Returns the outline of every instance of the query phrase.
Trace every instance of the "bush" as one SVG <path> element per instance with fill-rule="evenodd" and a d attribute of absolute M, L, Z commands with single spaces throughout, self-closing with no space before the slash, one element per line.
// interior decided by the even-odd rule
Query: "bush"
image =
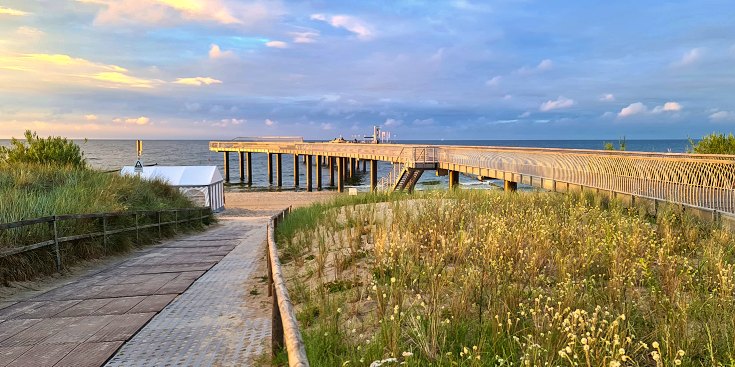
<path fill-rule="evenodd" d="M 58 137 L 39 138 L 36 133 L 26 129 L 25 134 L 25 142 L 15 138 L 11 139 L 11 147 L 0 147 L 0 163 L 14 164 L 16 163 L 49 164 L 68 166 L 78 168 L 82 168 L 86 167 L 86 161 L 79 146 L 66 138 Z"/>
<path fill-rule="evenodd" d="M 735 154 L 735 137 L 731 132 L 727 136 L 722 133 L 713 133 L 703 137 L 700 141 L 696 143 L 690 138 L 689 141 L 691 146 L 688 150 L 689 153 L 706 154 L 728 154 L 732 155 Z"/>

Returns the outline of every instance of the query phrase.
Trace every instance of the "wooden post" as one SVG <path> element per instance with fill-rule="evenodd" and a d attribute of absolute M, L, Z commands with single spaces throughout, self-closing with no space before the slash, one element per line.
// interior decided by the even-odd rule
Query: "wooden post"
<path fill-rule="evenodd" d="M 275 291 L 274 283 L 271 283 L 272 305 L 272 331 L 271 329 L 272 338 L 271 342 L 272 346 L 272 355 L 275 356 L 282 349 L 284 344 L 283 325 L 278 304 L 278 297 Z"/>
<path fill-rule="evenodd" d="M 276 153 L 276 186 L 280 187 L 283 186 L 283 162 L 282 155 L 284 154 L 278 153 Z"/>
<path fill-rule="evenodd" d="M 299 163 L 300 165 L 299 159 L 299 155 L 294 153 L 293 157 L 294 171 L 294 187 L 297 188 L 299 187 Z"/>
<path fill-rule="evenodd" d="M 161 210 L 157 211 L 157 218 L 158 226 L 159 239 L 162 239 L 161 221 L 161 220 Z"/>
<path fill-rule="evenodd" d="M 225 181 L 228 182 L 230 181 L 229 162 L 229 152 L 225 151 L 224 154 L 224 165 Z"/>
<path fill-rule="evenodd" d="M 335 181 L 334 177 L 335 171 L 335 157 L 328 157 L 329 180 L 329 184 L 330 188 L 335 186 Z"/>
<path fill-rule="evenodd" d="M 507 192 L 515 192 L 517 189 L 517 182 L 505 180 L 504 183 L 504 190 Z"/>
<path fill-rule="evenodd" d="M 448 172 L 449 178 L 449 188 L 451 189 L 455 189 L 459 188 L 459 173 L 460 172 L 451 170 Z"/>
<path fill-rule="evenodd" d="M 245 165 L 244 158 L 244 152 L 239 152 L 239 174 L 240 180 L 241 182 L 245 180 L 245 172 L 244 163 Z"/>
<path fill-rule="evenodd" d="M 363 160 L 362 163 L 362 171 L 365 172 L 367 171 L 367 160 Z M 372 163 L 372 160 L 371 161 Z"/>
<path fill-rule="evenodd" d="M 268 179 L 269 185 L 272 185 L 273 183 L 273 172 L 272 159 L 273 153 L 267 153 L 267 159 L 268 175 Z"/>
<path fill-rule="evenodd" d="M 174 229 L 175 233 L 178 233 L 178 210 L 176 210 L 174 211 L 175 215 L 175 219 L 174 224 L 175 228 Z"/>
<path fill-rule="evenodd" d="M 346 158 L 338 157 L 337 160 L 337 189 L 340 193 L 344 192 L 345 169 Z"/>
<path fill-rule="evenodd" d="M 377 160 L 371 160 L 370 163 L 370 189 L 373 193 L 377 192 L 377 181 L 378 183 L 377 174 Z"/>
<path fill-rule="evenodd" d="M 247 152 L 246 154 L 247 166 L 247 183 L 248 185 L 252 185 L 252 156 L 251 152 Z"/>
<path fill-rule="evenodd" d="M 312 155 L 305 155 L 306 161 L 306 186 L 307 192 L 311 192 L 312 190 L 313 185 L 312 178 Z"/>
<path fill-rule="evenodd" d="M 103 218 L 102 216 L 103 222 L 103 247 L 107 248 L 108 243 L 107 232 L 107 215 L 103 214 Z M 160 231 L 160 226 L 159 229 Z"/>
<path fill-rule="evenodd" d="M 355 159 L 353 158 L 348 158 L 349 160 L 349 168 L 348 166 L 349 172 L 349 176 L 350 178 L 354 177 L 355 173 Z"/>
<path fill-rule="evenodd" d="M 54 216 L 52 222 L 54 238 L 54 243 L 55 261 L 56 267 L 59 272 L 61 271 L 62 267 L 62 266 L 59 243 L 58 238 L 58 230 L 57 223 L 58 221 L 57 216 Z"/>
<path fill-rule="evenodd" d="M 135 219 L 136 237 L 136 245 L 140 245 L 139 226 L 139 214 L 137 211 L 135 214 Z"/>
<path fill-rule="evenodd" d="M 317 190 L 322 190 L 322 163 L 323 156 L 316 156 L 316 186 Z"/>

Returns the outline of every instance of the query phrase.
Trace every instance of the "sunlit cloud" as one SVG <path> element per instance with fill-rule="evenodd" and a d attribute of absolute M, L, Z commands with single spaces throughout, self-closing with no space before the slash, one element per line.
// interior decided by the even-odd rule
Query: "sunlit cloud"
<path fill-rule="evenodd" d="M 142 125 L 147 125 L 151 122 L 150 118 L 143 116 L 135 118 L 117 118 L 113 119 L 114 124 L 115 123 L 133 125 L 144 126 Z"/>
<path fill-rule="evenodd" d="M 609 94 L 604 94 L 601 96 L 600 96 L 599 100 L 605 102 L 610 102 L 615 101 L 615 96 L 612 94 L 607 93 Z"/>
<path fill-rule="evenodd" d="M 27 12 L 23 11 L 6 7 L 0 6 L 0 16 L 2 15 L 15 16 L 24 16 L 30 14 Z"/>
<path fill-rule="evenodd" d="M 269 41 L 264 44 L 268 47 L 275 48 L 287 48 L 288 46 L 287 42 L 279 41 L 273 40 L 275 41 Z"/>
<path fill-rule="evenodd" d="M 210 47 L 209 53 L 208 54 L 210 59 L 221 59 L 234 58 L 235 56 L 233 52 L 231 51 L 225 51 L 221 50 L 220 46 L 216 44 L 212 44 Z"/>
<path fill-rule="evenodd" d="M 540 105 L 539 111 L 546 112 L 559 109 L 563 109 L 571 107 L 577 103 L 573 100 L 562 96 L 560 96 L 555 100 L 550 100 L 545 102 Z"/>
<path fill-rule="evenodd" d="M 85 120 L 90 121 L 94 121 L 98 120 L 98 116 L 97 116 L 93 114 L 89 114 L 84 116 Z"/>
<path fill-rule="evenodd" d="M 718 122 L 735 120 L 735 113 L 727 111 L 718 111 L 714 112 L 708 116 L 711 121 Z"/>
<path fill-rule="evenodd" d="M 554 65 L 553 61 L 549 59 L 545 59 L 541 61 L 540 60 L 539 64 L 534 67 L 529 67 L 525 66 L 517 70 L 516 72 L 521 75 L 527 75 L 544 72 L 553 69 Z"/>
<path fill-rule="evenodd" d="M 682 110 L 682 105 L 677 102 L 667 102 L 662 106 L 657 106 L 651 111 L 652 113 L 673 112 L 678 112 Z"/>
<path fill-rule="evenodd" d="M 277 121 L 270 119 L 265 119 L 264 121 L 265 125 L 271 127 L 277 124 Z"/>
<path fill-rule="evenodd" d="M 314 31 L 308 31 L 304 32 L 291 32 L 290 34 L 293 38 L 293 43 L 301 44 L 312 43 L 316 42 L 316 39 L 319 35 L 319 33 Z"/>
<path fill-rule="evenodd" d="M 7 86 L 17 85 L 22 88 L 31 87 L 41 88 L 54 84 L 61 84 L 65 85 L 76 84 L 112 88 L 152 88 L 162 81 L 146 79 L 134 76 L 125 68 L 115 65 L 97 63 L 84 59 L 62 54 L 0 54 L 0 81 Z"/>
<path fill-rule="evenodd" d="M 356 17 L 347 15 L 336 15 L 332 16 L 321 14 L 313 14 L 310 19 L 325 22 L 336 28 L 341 28 L 355 34 L 359 39 L 366 40 L 371 39 L 374 35 L 374 33 L 368 24 Z"/>
<path fill-rule="evenodd" d="M 688 51 L 677 61 L 672 64 L 675 66 L 683 67 L 685 66 L 689 66 L 699 62 L 702 57 L 703 51 L 701 48 L 695 48 Z"/>
<path fill-rule="evenodd" d="M 197 86 L 217 84 L 221 84 L 222 81 L 208 77 L 193 77 L 191 78 L 179 78 L 174 81 L 175 84 L 180 84 L 184 85 Z"/>
<path fill-rule="evenodd" d="M 648 112 L 648 108 L 644 104 L 640 102 L 632 103 L 626 107 L 622 108 L 620 112 L 618 113 L 618 117 L 623 118 L 643 114 Z"/>
<path fill-rule="evenodd" d="M 499 86 L 502 80 L 502 77 L 500 76 L 495 76 L 485 82 L 486 85 L 491 87 L 495 87 Z"/>

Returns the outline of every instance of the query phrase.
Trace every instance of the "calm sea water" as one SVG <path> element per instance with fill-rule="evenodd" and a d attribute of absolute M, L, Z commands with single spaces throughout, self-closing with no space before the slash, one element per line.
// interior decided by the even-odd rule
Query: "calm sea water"
<path fill-rule="evenodd" d="M 217 165 L 223 171 L 223 154 L 210 152 L 208 146 L 209 141 L 197 141 L 149 140 L 144 142 L 143 164 L 148 165 Z M 81 146 L 90 165 L 100 170 L 117 171 L 123 166 L 132 165 L 136 162 L 135 140 L 91 140 L 76 142 Z M 399 143 L 451 145 L 500 146 L 558 148 L 585 149 L 602 149 L 606 141 L 600 140 L 412 140 Z M 239 174 L 236 154 L 230 154 L 231 184 L 227 185 L 227 191 L 267 190 L 276 188 L 269 187 L 267 176 L 266 154 L 253 154 L 253 183 L 252 187 L 239 183 Z M 627 140 L 627 150 L 632 151 L 663 152 L 684 152 L 689 145 L 688 140 Z M 293 156 L 283 155 L 283 190 L 293 190 Z M 438 177 L 427 171 L 417 185 L 417 189 L 448 185 L 447 177 Z M 461 184 L 478 188 L 498 186 L 502 183 L 495 181 L 481 182 L 471 177 L 461 177 Z M 378 177 L 389 174 L 391 165 L 380 161 Z M 370 179 L 366 173 L 357 187 L 362 190 L 366 189 Z M 301 190 L 305 182 L 305 169 L 302 161 L 300 171 Z M 328 169 L 323 170 L 323 182 L 328 184 Z M 8 145 L 9 141 L 0 139 L 0 145 Z"/>

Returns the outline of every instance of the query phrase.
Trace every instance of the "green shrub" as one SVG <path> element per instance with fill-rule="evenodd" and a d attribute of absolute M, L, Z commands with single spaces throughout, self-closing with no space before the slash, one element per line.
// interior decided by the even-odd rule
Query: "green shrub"
<path fill-rule="evenodd" d="M 727 136 L 723 133 L 714 133 L 703 137 L 700 141 L 696 143 L 690 138 L 689 141 L 691 146 L 688 150 L 689 153 L 706 154 L 728 154 L 732 155 L 735 154 L 735 137 L 731 132 Z"/>
<path fill-rule="evenodd" d="M 86 161 L 79 146 L 72 141 L 61 137 L 55 137 L 41 138 L 34 132 L 26 130 L 24 135 L 26 142 L 13 137 L 10 147 L 0 147 L 0 163 L 6 163 L 10 164 L 21 163 L 48 164 L 70 166 L 78 168 L 82 168 L 86 167 Z"/>

